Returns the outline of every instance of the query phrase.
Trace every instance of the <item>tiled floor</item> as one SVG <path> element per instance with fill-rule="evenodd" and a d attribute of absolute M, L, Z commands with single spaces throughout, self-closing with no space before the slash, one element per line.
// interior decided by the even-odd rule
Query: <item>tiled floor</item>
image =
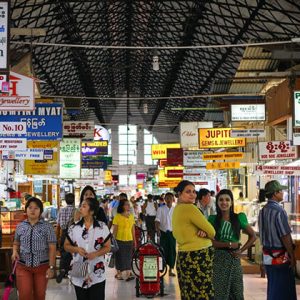
<path fill-rule="evenodd" d="M 139 299 L 135 297 L 135 281 L 127 282 L 114 279 L 114 271 L 111 269 L 109 269 L 107 278 L 106 287 L 106 300 L 120 300 Z M 245 300 L 266 300 L 266 279 L 261 278 L 258 274 L 244 275 L 244 288 Z M 46 300 L 71 300 L 75 299 L 74 289 L 69 283 L 67 279 L 64 279 L 62 283 L 58 284 L 53 280 L 50 281 L 48 287 Z M 180 299 L 177 278 L 169 278 L 167 275 L 165 278 L 165 293 L 168 294 L 161 299 Z M 297 288 L 297 293 L 300 297 L 300 283 L 298 283 Z M 160 297 L 156 297 L 155 299 L 160 299 Z"/>

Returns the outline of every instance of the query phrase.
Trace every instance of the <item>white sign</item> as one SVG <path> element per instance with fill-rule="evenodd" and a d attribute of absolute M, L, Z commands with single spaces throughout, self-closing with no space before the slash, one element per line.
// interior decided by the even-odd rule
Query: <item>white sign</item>
<path fill-rule="evenodd" d="M 300 145 L 300 133 L 293 133 L 293 145 Z"/>
<path fill-rule="evenodd" d="M 292 146 L 290 141 L 271 141 L 269 142 L 259 142 L 259 160 L 275 160 L 292 159 L 296 159 L 297 157 L 297 150 L 296 146 Z"/>
<path fill-rule="evenodd" d="M 266 133 L 264 129 L 232 129 L 231 132 L 231 137 L 237 137 L 254 138 L 264 138 L 266 135 Z"/>
<path fill-rule="evenodd" d="M 6 138 L 8 139 L 3 138 L 5 139 L 0 139 L 0 150 L 26 150 L 26 144 L 27 140 L 22 138 L 18 139 Z"/>
<path fill-rule="evenodd" d="M 7 159 L 30 160 L 43 160 L 44 158 L 44 150 L 42 149 L 26 149 L 28 150 L 7 151 L 3 151 L 2 157 L 3 159 Z"/>
<path fill-rule="evenodd" d="M 295 91 L 294 94 L 294 126 L 296 127 L 300 127 L 300 91 Z"/>
<path fill-rule="evenodd" d="M 94 140 L 99 141 L 97 140 L 101 140 L 110 141 L 110 135 L 107 129 L 99 125 L 95 125 L 94 132 Z"/>
<path fill-rule="evenodd" d="M 94 129 L 95 127 L 94 122 L 88 121 L 67 121 L 63 122 L 63 136 L 77 137 L 81 137 L 84 140 L 93 140 L 94 138 Z"/>
<path fill-rule="evenodd" d="M 231 120 L 234 121 L 265 121 L 265 104 L 232 104 L 231 107 Z"/>
<path fill-rule="evenodd" d="M 259 175 L 276 175 L 295 176 L 299 176 L 300 174 L 300 166 L 282 166 L 284 165 L 278 166 L 270 166 L 265 165 L 261 166 L 256 166 L 256 168 L 255 173 Z"/>
<path fill-rule="evenodd" d="M 81 139 L 79 138 L 64 138 L 60 143 L 60 177 L 63 178 L 73 179 L 80 178 L 81 172 Z"/>
<path fill-rule="evenodd" d="M 9 31 L 8 22 L 9 13 L 8 8 L 8 2 L 0 2 L 0 69 L 7 70 L 8 68 L 8 51 L 9 39 L 8 41 L 9 36 L 8 29 Z"/>
<path fill-rule="evenodd" d="M 203 151 L 195 150 L 196 151 L 189 150 L 191 151 L 184 151 L 183 154 L 183 165 L 186 166 L 192 166 L 196 167 L 205 166 L 206 164 L 202 159 L 202 157 Z"/>
<path fill-rule="evenodd" d="M 10 78 L 9 76 L 10 86 L 10 90 L 8 95 L 2 94 L 0 97 L 0 110 L 9 111 L 19 111 L 29 110 L 31 111 L 35 109 L 34 102 L 34 79 L 14 72 L 10 72 Z"/>
<path fill-rule="evenodd" d="M 187 149 L 188 148 L 199 148 L 198 131 L 199 128 L 212 128 L 213 126 L 213 122 L 180 122 L 180 138 L 181 148 Z"/>
<path fill-rule="evenodd" d="M 6 137 L 12 134 L 12 135 L 19 134 L 25 134 L 27 133 L 27 129 L 26 122 L 0 122 L 0 137 Z"/>

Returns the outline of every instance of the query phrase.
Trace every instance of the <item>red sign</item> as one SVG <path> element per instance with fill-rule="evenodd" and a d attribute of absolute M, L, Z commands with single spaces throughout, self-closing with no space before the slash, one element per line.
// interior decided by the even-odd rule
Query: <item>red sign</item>
<path fill-rule="evenodd" d="M 167 162 L 168 166 L 174 166 L 183 165 L 183 149 L 181 148 L 168 148 L 167 151 Z"/>
<path fill-rule="evenodd" d="M 183 177 L 183 170 L 168 170 L 167 173 L 167 177 L 170 178 L 174 178 Z"/>

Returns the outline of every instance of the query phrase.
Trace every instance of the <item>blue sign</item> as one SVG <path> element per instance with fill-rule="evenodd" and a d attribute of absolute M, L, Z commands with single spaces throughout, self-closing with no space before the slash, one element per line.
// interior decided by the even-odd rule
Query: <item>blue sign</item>
<path fill-rule="evenodd" d="M 44 103 L 42 104 L 36 104 L 34 111 L 0 111 L 0 122 L 26 122 L 27 126 L 27 134 L 5 134 L 5 138 L 25 138 L 28 140 L 62 140 L 62 125 L 63 111 L 62 104 L 54 103 Z M 0 137 L 4 137 L 1 132 Z"/>

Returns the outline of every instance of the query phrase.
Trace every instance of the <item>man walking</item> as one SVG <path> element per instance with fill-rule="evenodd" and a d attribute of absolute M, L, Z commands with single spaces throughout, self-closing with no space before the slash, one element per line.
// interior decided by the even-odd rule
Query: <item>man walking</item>
<path fill-rule="evenodd" d="M 176 255 L 176 241 L 172 233 L 172 218 L 174 207 L 173 208 L 174 196 L 172 193 L 166 193 L 165 198 L 166 205 L 160 206 L 157 211 L 155 222 L 156 230 L 159 237 L 160 235 L 160 244 L 164 251 L 166 262 L 169 267 L 169 276 L 176 276 L 173 271 L 175 265 Z"/>
<path fill-rule="evenodd" d="M 294 270 L 296 263 L 291 235 L 291 229 L 288 223 L 288 218 L 286 213 L 279 203 L 283 200 L 283 190 L 287 189 L 287 186 L 283 186 L 277 180 L 271 180 L 265 186 L 265 191 L 268 202 L 260 212 L 259 217 L 259 230 L 261 242 L 263 246 L 263 261 L 266 271 L 268 280 L 267 295 L 267 300 L 283 300 L 281 299 L 293 300 L 297 299 L 296 292 Z"/>
<path fill-rule="evenodd" d="M 198 193 L 198 201 L 197 206 L 201 211 L 206 218 L 207 220 L 210 215 L 216 214 L 216 213 L 211 203 L 211 195 L 209 190 L 205 188 L 201 188 Z"/>

